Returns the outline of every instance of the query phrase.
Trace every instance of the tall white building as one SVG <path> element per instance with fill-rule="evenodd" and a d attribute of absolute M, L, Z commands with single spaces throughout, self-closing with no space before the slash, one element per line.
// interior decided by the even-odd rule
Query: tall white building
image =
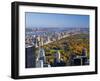
<path fill-rule="evenodd" d="M 39 48 L 39 52 L 36 60 L 36 67 L 42 67 L 40 68 L 45 67 L 50 67 L 50 65 L 46 64 L 46 59 L 45 52 L 43 48 Z"/>

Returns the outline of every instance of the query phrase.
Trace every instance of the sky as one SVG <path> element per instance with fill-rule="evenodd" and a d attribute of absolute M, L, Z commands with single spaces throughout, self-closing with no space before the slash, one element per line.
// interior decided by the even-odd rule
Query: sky
<path fill-rule="evenodd" d="M 44 27 L 73 27 L 78 28 L 76 27 L 81 28 L 88 28 L 89 26 L 89 15 L 81 15 L 67 14 L 62 14 L 48 13 L 43 13 L 29 12 L 25 12 L 25 24 L 26 28 L 28 28 L 41 27 L 41 28 Z"/>

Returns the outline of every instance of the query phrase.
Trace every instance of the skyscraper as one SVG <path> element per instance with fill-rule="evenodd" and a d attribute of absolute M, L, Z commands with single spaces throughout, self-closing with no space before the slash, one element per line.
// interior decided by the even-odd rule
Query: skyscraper
<path fill-rule="evenodd" d="M 39 47 L 38 57 L 37 55 L 36 63 L 36 67 L 42 67 L 40 68 L 45 67 L 51 67 L 47 65 L 49 64 L 46 63 L 46 58 L 44 49 L 41 47 L 40 49 Z"/>
<path fill-rule="evenodd" d="M 31 68 L 36 67 L 36 61 L 35 48 L 36 47 L 33 46 L 29 47 L 24 48 L 26 49 L 25 52 L 26 50 L 25 54 L 26 52 L 25 57 L 25 61 L 26 65 L 25 63 L 26 67 L 25 65 L 26 68 Z"/>

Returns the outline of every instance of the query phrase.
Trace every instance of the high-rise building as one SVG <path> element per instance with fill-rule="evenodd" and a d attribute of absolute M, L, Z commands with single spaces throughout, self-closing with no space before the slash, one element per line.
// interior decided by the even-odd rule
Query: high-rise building
<path fill-rule="evenodd" d="M 86 49 L 87 48 L 83 48 L 82 51 L 82 56 L 87 56 Z"/>
<path fill-rule="evenodd" d="M 42 67 L 40 68 L 45 67 L 50 67 L 46 62 L 46 58 L 44 49 L 43 48 L 39 48 L 39 52 L 36 60 L 36 67 Z"/>
<path fill-rule="evenodd" d="M 27 68 L 31 68 L 36 67 L 36 61 L 35 48 L 36 47 L 32 46 L 30 47 L 26 47 L 25 50 L 25 67 Z"/>
<path fill-rule="evenodd" d="M 73 64 L 76 65 L 89 65 L 89 60 L 87 56 L 86 48 L 84 48 L 83 47 L 81 56 L 76 56 L 78 57 L 73 58 Z"/>
<path fill-rule="evenodd" d="M 55 61 L 60 62 L 61 55 L 59 51 L 56 51 L 58 52 L 54 54 Z"/>

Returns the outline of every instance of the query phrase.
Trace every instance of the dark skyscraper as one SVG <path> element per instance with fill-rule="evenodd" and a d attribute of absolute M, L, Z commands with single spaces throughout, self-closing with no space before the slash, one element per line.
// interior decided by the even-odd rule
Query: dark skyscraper
<path fill-rule="evenodd" d="M 24 67 L 28 68 L 31 68 L 36 67 L 36 58 L 35 51 L 35 47 L 34 46 L 32 47 L 25 48 L 26 50 L 26 66 Z"/>
<path fill-rule="evenodd" d="M 86 56 L 87 55 L 86 52 L 86 48 L 83 48 L 82 51 L 82 56 Z"/>

